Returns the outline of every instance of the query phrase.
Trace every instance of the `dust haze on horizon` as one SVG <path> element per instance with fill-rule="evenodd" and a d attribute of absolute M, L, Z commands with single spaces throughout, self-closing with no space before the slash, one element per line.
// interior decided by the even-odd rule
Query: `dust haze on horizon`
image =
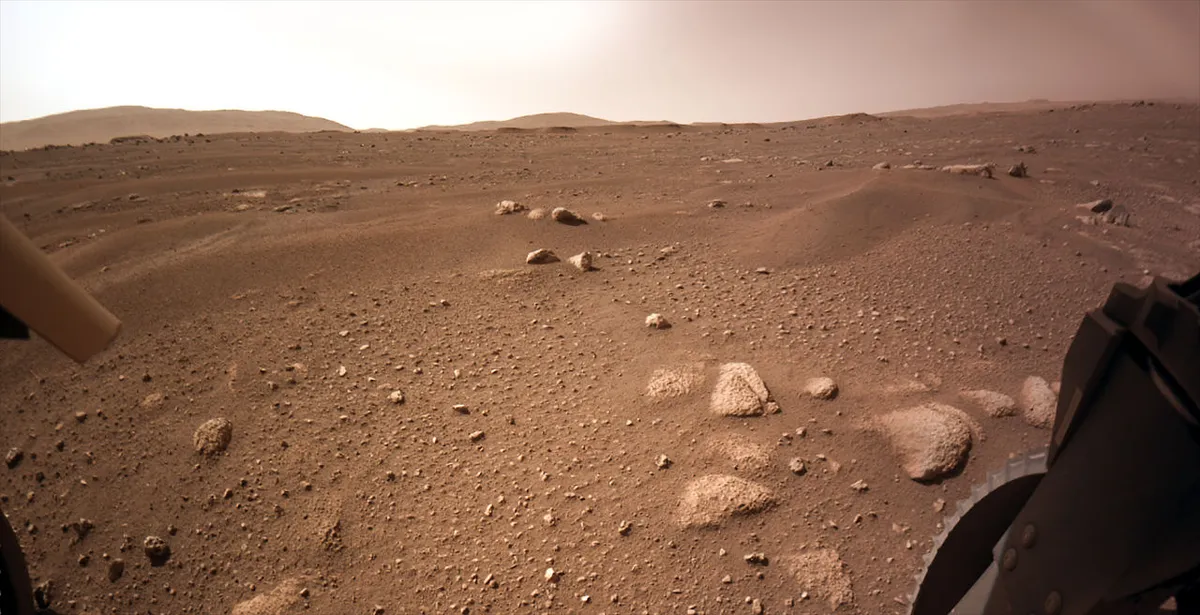
<path fill-rule="evenodd" d="M 875 112 L 961 103 L 1043 99 L 1200 98 L 1200 1 L 990 2 L 446 2 L 442 3 L 322 2 L 284 3 L 16 2 L 0 2 L 0 121 L 16 121 L 74 110 L 124 105 L 193 109 L 285 110 L 329 119 L 357 128 L 402 128 L 501 119 L 534 113 L 568 111 L 619 121 L 640 120 L 774 122 L 854 112 Z"/>

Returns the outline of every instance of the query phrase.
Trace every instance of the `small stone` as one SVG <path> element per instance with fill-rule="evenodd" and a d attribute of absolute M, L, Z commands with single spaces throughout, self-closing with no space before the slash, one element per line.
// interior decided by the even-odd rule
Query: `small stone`
<path fill-rule="evenodd" d="M 802 475 L 806 473 L 806 468 L 802 459 L 798 458 L 793 458 L 788 462 L 788 467 L 791 472 L 796 475 Z"/>
<path fill-rule="evenodd" d="M 721 583 L 726 584 L 731 584 L 733 581 L 731 575 L 726 574 L 721 580 Z"/>
<path fill-rule="evenodd" d="M 715 209 L 716 208 L 722 208 L 726 207 L 727 203 L 726 201 L 718 199 L 713 199 L 707 203 L 707 207 Z"/>
<path fill-rule="evenodd" d="M 74 417 L 77 422 L 82 423 L 87 419 L 87 413 L 82 411 L 78 411 L 74 413 Z"/>
<path fill-rule="evenodd" d="M 552 568 L 547 568 L 544 573 L 545 580 L 552 583 L 556 583 L 561 574 L 560 572 L 556 571 Z"/>
<path fill-rule="evenodd" d="M 591 215 L 593 219 L 599 222 L 606 222 L 609 218 L 603 213 L 599 212 L 595 212 Z"/>
<path fill-rule="evenodd" d="M 337 374 L 340 377 L 344 377 L 348 374 L 347 368 L 343 365 L 338 367 Z"/>
<path fill-rule="evenodd" d="M 388 395 L 387 399 L 394 404 L 403 404 L 405 401 L 405 396 L 402 390 L 394 390 Z"/>
<path fill-rule="evenodd" d="M 232 423 L 226 418 L 213 418 L 200 425 L 196 430 L 193 437 L 193 442 L 195 450 L 202 455 L 209 456 L 217 454 L 226 450 L 231 442 L 232 434 Z"/>
<path fill-rule="evenodd" d="M 873 166 L 873 170 L 887 170 L 891 168 L 890 162 L 884 162 L 877 163 Z"/>
<path fill-rule="evenodd" d="M 551 212 L 551 219 L 557 222 L 570 225 L 575 225 L 586 224 L 586 220 L 574 212 L 564 207 L 556 207 Z"/>
<path fill-rule="evenodd" d="M 159 537 L 155 536 L 149 536 L 145 538 L 143 545 L 145 555 L 150 559 L 153 565 L 162 565 L 170 556 L 170 548 L 166 541 Z"/>
<path fill-rule="evenodd" d="M 933 507 L 934 511 L 939 513 L 943 512 L 945 508 L 946 502 L 943 498 L 938 498 L 933 502 Z"/>
<path fill-rule="evenodd" d="M 1008 171 L 1008 175 L 1015 178 L 1023 178 L 1028 176 L 1028 171 L 1026 166 L 1023 162 L 1019 162 L 1018 164 L 1011 166 Z"/>
<path fill-rule="evenodd" d="M 669 468 L 672 464 L 672 461 L 665 454 L 661 454 L 656 460 L 656 464 L 657 468 L 661 470 Z"/>
<path fill-rule="evenodd" d="M 623 536 L 628 536 L 631 532 L 632 528 L 632 524 L 627 521 L 621 521 L 618 527 L 618 533 Z"/>
<path fill-rule="evenodd" d="M 515 213 L 525 211 L 526 207 L 522 204 L 511 200 L 503 200 L 496 204 L 495 211 L 495 215 L 506 215 Z"/>
<path fill-rule="evenodd" d="M 451 407 L 454 411 L 460 414 L 465 415 L 469 414 L 469 408 L 464 404 L 456 404 Z"/>
<path fill-rule="evenodd" d="M 18 448 L 11 448 L 7 453 L 5 457 L 5 463 L 8 469 L 14 468 L 23 460 L 24 454 L 22 450 Z"/>
<path fill-rule="evenodd" d="M 760 599 L 753 599 L 751 602 L 751 611 L 752 615 L 763 615 L 764 611 L 764 608 Z"/>
<path fill-rule="evenodd" d="M 547 249 L 538 249 L 529 253 L 526 258 L 526 264 L 546 264 L 558 262 L 559 258 L 551 251 Z"/>
<path fill-rule="evenodd" d="M 482 431 L 474 431 L 469 434 L 468 437 L 471 442 L 478 442 L 485 438 L 485 433 Z"/>
<path fill-rule="evenodd" d="M 120 579 L 124 574 L 125 566 L 123 559 L 117 558 L 110 561 L 108 566 L 107 577 L 109 581 L 114 583 Z"/>
<path fill-rule="evenodd" d="M 670 324 L 665 317 L 657 313 L 652 313 L 646 317 L 645 321 L 646 327 L 657 329 L 665 329 L 670 328 Z"/>
<path fill-rule="evenodd" d="M 589 271 L 593 269 L 593 258 L 591 252 L 586 251 L 568 258 L 568 262 L 581 271 Z"/>
<path fill-rule="evenodd" d="M 859 492 L 863 492 L 867 491 L 869 487 L 865 481 L 860 479 L 850 485 L 851 488 Z"/>
<path fill-rule="evenodd" d="M 763 552 L 752 552 L 744 556 L 744 560 L 751 565 L 762 565 L 764 566 L 769 564 L 769 559 Z"/>
<path fill-rule="evenodd" d="M 805 386 L 806 392 L 812 397 L 817 399 L 828 400 L 834 399 L 837 395 L 839 390 L 837 385 L 831 378 L 825 377 L 820 377 L 809 379 Z"/>
<path fill-rule="evenodd" d="M 1099 214 L 1107 212 L 1113 208 L 1113 201 L 1106 198 L 1076 205 L 1076 208 L 1085 209 L 1093 213 Z"/>

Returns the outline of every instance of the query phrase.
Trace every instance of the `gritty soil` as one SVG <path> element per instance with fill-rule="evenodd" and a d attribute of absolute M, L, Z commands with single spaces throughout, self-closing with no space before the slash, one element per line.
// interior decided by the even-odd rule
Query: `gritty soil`
<path fill-rule="evenodd" d="M 987 389 L 1019 400 L 1026 377 L 1058 381 L 1062 359 L 1083 313 L 1103 300 L 1114 282 L 1140 283 L 1148 273 L 1182 277 L 1200 268 L 1200 107 L 1101 105 L 935 118 L 853 116 L 770 126 L 622 127 L 555 131 L 263 134 L 201 136 L 0 154 L 0 208 L 124 322 L 112 348 L 77 366 L 42 341 L 4 343 L 0 359 L 0 450 L 24 453 L 0 471 L 0 501 L 28 555 L 35 585 L 50 580 L 54 608 L 70 613 L 252 613 L 823 613 L 902 614 L 919 564 L 942 519 L 941 511 L 1011 455 L 1046 445 L 1048 434 L 1015 412 L 996 418 L 960 393 Z M 870 420 L 934 401 L 965 410 L 987 433 L 952 476 L 914 482 Z M 725 475 L 760 486 L 772 501 L 698 527 L 678 519 L 696 480 Z M 718 416 L 708 407 L 722 364 L 752 365 L 780 410 L 747 417 Z M 1029 177 L 961 175 L 922 169 L 987 162 L 1005 170 L 1021 160 Z M 1129 226 L 1093 220 L 1075 205 L 1106 197 L 1130 212 Z M 197 453 L 195 430 L 215 417 L 230 421 L 228 445 Z M 529 266 L 527 253 L 593 254 L 590 271 L 561 262 Z M 804 386 L 819 376 L 836 381 L 836 398 L 815 399 Z M 143 551 L 147 536 L 164 542 L 166 562 L 152 562 Z M 504 199 L 544 216 L 494 214 Z M 543 215 L 561 206 L 579 215 L 574 225 Z M 651 313 L 662 314 L 671 328 L 646 327 Z"/>

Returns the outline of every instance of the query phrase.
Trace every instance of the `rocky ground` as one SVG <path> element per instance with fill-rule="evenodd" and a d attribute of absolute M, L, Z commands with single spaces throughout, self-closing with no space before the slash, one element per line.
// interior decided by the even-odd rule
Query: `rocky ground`
<path fill-rule="evenodd" d="M 0 502 L 26 548 L 33 578 L 61 613 L 387 613 L 903 613 L 922 558 L 956 500 L 1007 458 L 1046 444 L 1061 361 L 1079 320 L 1117 281 L 1142 282 L 1148 274 L 1182 277 L 1200 269 L 1200 106 L 1099 104 L 1032 112 L 925 119 L 860 115 L 769 126 L 664 126 L 490 132 L 200 136 L 0 154 L 2 210 L 125 322 L 111 350 L 78 367 L 41 341 L 5 343 L 0 358 L 0 449 L 10 453 L 0 473 Z"/>

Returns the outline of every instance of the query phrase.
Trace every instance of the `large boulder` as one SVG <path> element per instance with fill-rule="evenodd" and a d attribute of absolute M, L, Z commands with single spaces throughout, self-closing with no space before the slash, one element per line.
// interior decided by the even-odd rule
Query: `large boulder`
<path fill-rule="evenodd" d="M 1055 417 L 1057 402 L 1057 395 L 1045 379 L 1036 376 L 1032 376 L 1026 379 L 1022 387 L 1021 398 L 1021 407 L 1025 420 L 1031 425 L 1041 428 L 1048 428 L 1052 426 Z"/>
<path fill-rule="evenodd" d="M 739 417 L 756 416 L 771 412 L 778 412 L 779 408 L 763 381 L 751 365 L 744 363 L 727 363 L 720 366 L 718 380 L 711 397 L 710 404 L 712 412 L 724 416 L 734 416 Z"/>
<path fill-rule="evenodd" d="M 879 417 L 870 422 L 867 427 L 885 437 L 909 478 L 918 481 L 931 481 L 943 478 L 959 469 L 965 462 L 974 441 L 981 441 L 983 436 L 982 428 L 960 409 L 940 403 L 929 403 L 916 407 L 892 412 Z"/>

